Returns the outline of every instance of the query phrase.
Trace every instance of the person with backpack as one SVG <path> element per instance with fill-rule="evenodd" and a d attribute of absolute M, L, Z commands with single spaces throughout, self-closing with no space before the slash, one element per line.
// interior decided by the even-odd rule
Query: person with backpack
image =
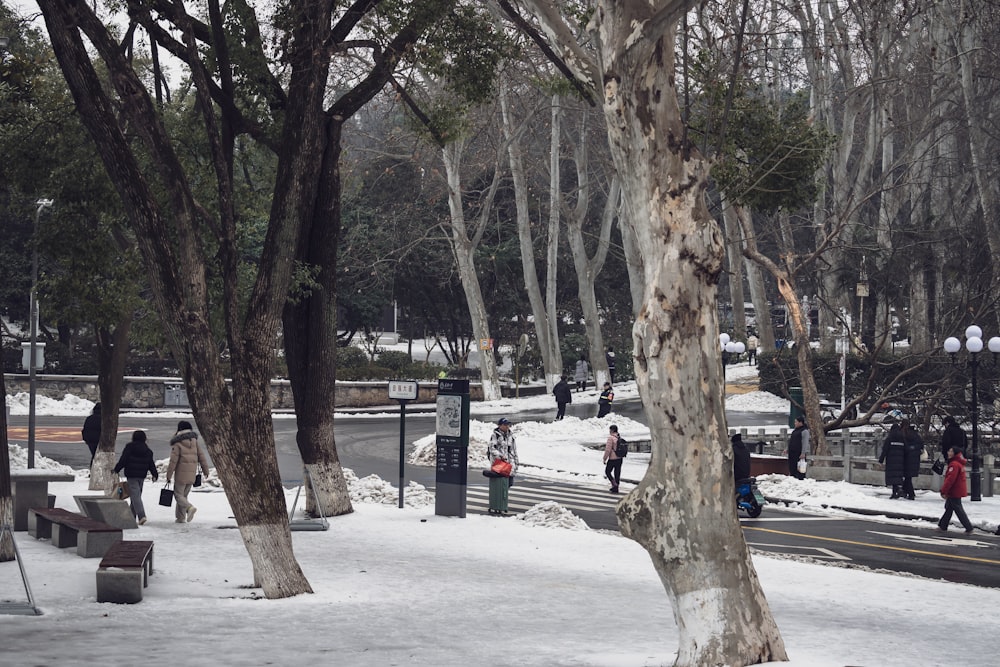
<path fill-rule="evenodd" d="M 619 434 L 617 425 L 613 424 L 609 426 L 609 435 L 607 439 L 603 459 L 605 466 L 605 475 L 612 485 L 609 491 L 612 493 L 619 493 L 619 487 L 623 460 L 627 455 L 628 444 Z"/>
<path fill-rule="evenodd" d="M 557 403 L 557 411 L 556 420 L 562 420 L 565 415 L 566 405 L 572 402 L 572 393 L 567 380 L 567 376 L 563 375 L 555 386 L 552 392 Z"/>
<path fill-rule="evenodd" d="M 614 398 L 614 393 L 610 382 L 605 382 L 598 401 L 599 407 L 597 417 L 600 418 L 605 416 L 611 412 L 611 408 Z"/>

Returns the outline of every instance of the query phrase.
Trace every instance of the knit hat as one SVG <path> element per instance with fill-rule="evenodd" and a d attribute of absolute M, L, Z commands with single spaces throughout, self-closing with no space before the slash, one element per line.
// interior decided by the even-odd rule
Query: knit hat
<path fill-rule="evenodd" d="M 187 421 L 180 421 L 178 424 L 177 430 L 180 431 L 192 430 L 193 428 L 192 424 Z"/>
<path fill-rule="evenodd" d="M 145 443 L 147 440 L 147 436 L 145 431 L 141 430 L 135 430 L 132 435 L 132 442 L 138 442 Z"/>

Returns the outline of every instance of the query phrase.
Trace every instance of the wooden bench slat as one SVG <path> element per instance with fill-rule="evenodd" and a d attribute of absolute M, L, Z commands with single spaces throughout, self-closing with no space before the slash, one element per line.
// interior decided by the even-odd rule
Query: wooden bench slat
<path fill-rule="evenodd" d="M 99 564 L 100 568 L 111 567 L 127 568 L 132 567 L 142 567 L 150 556 L 153 546 L 153 541 L 120 541 L 111 547 Z"/>
<path fill-rule="evenodd" d="M 52 522 L 68 526 L 77 530 L 85 530 L 91 532 L 119 532 L 121 529 L 76 513 L 71 512 L 60 508 L 29 508 L 29 512 L 33 512 L 37 515 L 41 516 Z"/>

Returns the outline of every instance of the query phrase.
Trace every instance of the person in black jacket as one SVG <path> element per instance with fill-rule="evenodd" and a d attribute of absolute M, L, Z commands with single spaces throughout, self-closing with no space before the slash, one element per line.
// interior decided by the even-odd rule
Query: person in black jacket
<path fill-rule="evenodd" d="M 732 436 L 731 441 L 733 447 L 734 461 L 734 478 L 735 482 L 738 486 L 740 480 L 746 479 L 750 477 L 751 469 L 751 453 L 743 441 L 740 433 L 737 433 Z"/>
<path fill-rule="evenodd" d="M 560 420 L 564 418 L 567 403 L 572 403 L 572 394 L 571 389 L 567 381 L 567 376 L 563 375 L 555 386 L 552 392 L 557 403 L 557 411 L 556 420 Z"/>
<path fill-rule="evenodd" d="M 805 479 L 806 475 L 798 470 L 798 465 L 800 460 L 806 460 L 811 453 L 810 438 L 810 432 L 806 423 L 803 415 L 797 415 L 794 420 L 795 427 L 789 438 L 787 449 L 787 456 L 790 475 L 800 480 Z"/>
<path fill-rule="evenodd" d="M 879 462 L 885 464 L 885 484 L 892 487 L 891 499 L 896 499 L 903 496 L 902 490 L 905 474 L 904 450 L 905 446 L 905 440 L 903 432 L 898 424 L 893 424 L 884 442 Z"/>
<path fill-rule="evenodd" d="M 919 476 L 920 462 L 923 451 L 923 440 L 907 419 L 901 423 L 904 442 L 904 478 L 902 488 L 903 497 L 908 500 L 915 500 L 915 493 L 913 485 L 913 479 Z"/>
<path fill-rule="evenodd" d="M 605 382 L 603 390 L 600 395 L 598 402 L 599 408 L 597 416 L 599 418 L 603 417 L 610 413 L 614 398 L 614 393 L 610 382 Z"/>
<path fill-rule="evenodd" d="M 968 450 L 968 440 L 966 434 L 953 417 L 949 416 L 944 419 L 945 428 L 940 441 L 940 450 L 945 461 L 949 460 L 948 451 L 951 447 L 961 451 L 964 455 Z"/>
<path fill-rule="evenodd" d="M 133 433 L 131 442 L 127 443 L 113 471 L 118 474 L 123 468 L 128 485 L 132 511 L 139 525 L 146 524 L 147 519 L 141 496 L 144 482 L 147 472 L 151 474 L 154 482 L 159 478 L 152 452 L 147 444 L 147 437 L 144 431 L 138 430 Z"/>
<path fill-rule="evenodd" d="M 94 405 L 91 415 L 86 418 L 81 432 L 82 438 L 85 442 L 90 450 L 91 454 L 91 466 L 99 445 L 101 433 L 101 405 L 99 402 Z"/>

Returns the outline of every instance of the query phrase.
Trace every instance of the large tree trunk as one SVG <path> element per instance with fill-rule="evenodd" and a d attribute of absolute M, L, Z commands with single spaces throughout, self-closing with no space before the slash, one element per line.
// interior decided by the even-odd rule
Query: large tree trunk
<path fill-rule="evenodd" d="M 113 332 L 103 327 L 96 326 L 96 345 L 98 364 L 98 384 L 101 407 L 101 437 L 98 449 L 91 466 L 89 486 L 89 490 L 104 490 L 110 487 L 113 469 L 116 462 L 116 444 L 125 365 L 129 350 L 128 344 L 132 321 L 132 312 L 121 317 Z"/>
<path fill-rule="evenodd" d="M 474 251 L 479 242 L 486 221 L 488 217 L 499 180 L 499 169 L 495 172 L 493 181 L 483 203 L 475 234 L 470 238 L 465 221 L 461 175 L 461 160 L 464 149 L 464 142 L 460 140 L 446 146 L 442 151 L 448 185 L 448 198 L 450 214 L 451 243 L 469 308 L 473 333 L 477 341 L 490 340 L 489 319 L 474 262 Z M 480 349 L 480 362 L 484 400 L 489 401 L 501 398 L 499 377 L 492 349 Z"/>
<path fill-rule="evenodd" d="M 243 535 L 258 582 L 267 597 L 282 597 L 312 591 L 293 555 L 270 420 L 269 379 L 280 309 L 291 282 L 291 253 L 298 238 L 289 193 L 299 181 L 294 168 L 284 172 L 293 187 L 276 191 L 270 232 L 261 258 L 258 279 L 248 300 L 246 321 L 240 321 L 237 266 L 230 183 L 226 184 L 213 110 L 202 79 L 197 88 L 212 143 L 213 163 L 219 180 L 219 220 L 212 220 L 193 198 L 190 184 L 149 94 L 116 43 L 88 6 L 61 0 L 42 0 L 40 4 L 54 49 L 83 121 L 121 198 L 149 272 L 151 290 L 176 359 L 180 365 L 195 414 Z M 203 225 L 217 223 L 227 337 L 233 356 L 232 394 L 223 380 L 211 319 L 205 250 L 198 237 Z M 310 96 L 300 92 L 286 111 L 283 141 L 295 164 L 295 147 L 313 140 L 319 115 L 311 112 L 323 101 L 321 89 Z M 295 36 L 304 42 L 294 58 L 292 80 L 303 70 L 314 72 L 313 52 L 326 52 L 322 38 L 307 30 Z M 115 100 L 110 99 L 84 45 L 81 28 L 107 68 Z M 329 12 L 318 2 L 300 8 L 316 15 L 310 26 L 329 26 Z M 131 142 L 141 143 L 144 160 L 139 160 Z M 148 160 L 158 170 L 151 175 L 141 165 Z M 119 121 L 136 133 L 126 138 Z M 196 49 L 189 34 L 186 46 Z"/>
<path fill-rule="evenodd" d="M 619 213 L 621 194 L 620 182 L 616 174 L 612 177 L 601 219 L 601 224 L 597 234 L 597 245 L 593 255 L 589 257 L 584 236 L 584 226 L 587 220 L 593 194 L 590 176 L 589 145 L 587 134 L 587 110 L 582 110 L 580 118 L 577 141 L 573 149 L 578 188 L 575 205 L 567 217 L 567 238 L 577 278 L 577 293 L 580 303 L 588 345 L 588 356 L 594 376 L 596 387 L 602 387 L 604 382 L 610 380 L 595 288 L 596 281 L 606 260 L 610 244 L 611 229 Z M 628 237 L 622 227 L 625 252 L 631 276 L 633 266 L 639 266 L 638 251 L 634 244 L 628 245 Z M 633 290 L 641 284 L 641 280 L 629 280 Z"/>
<path fill-rule="evenodd" d="M 726 437 L 721 359 L 718 351 L 717 286 L 724 256 L 721 235 L 703 200 L 709 167 L 686 138 L 674 86 L 674 53 L 676 22 L 689 3 L 599 1 L 595 16 L 604 86 L 604 105 L 612 154 L 623 181 L 624 203 L 645 265 L 643 305 L 633 329 L 636 377 L 652 437 L 652 461 L 642 481 L 618 506 L 623 533 L 645 546 L 672 600 L 680 632 L 677 665 L 742 665 L 786 659 L 784 647 L 750 559 L 737 518 L 732 492 L 732 454 Z"/>
<path fill-rule="evenodd" d="M 557 258 L 559 219 L 558 193 L 559 185 L 558 157 L 559 123 L 558 96 L 554 96 L 553 103 L 551 136 L 553 144 L 551 150 L 556 167 L 550 174 L 550 188 L 555 189 L 556 195 L 550 197 L 551 208 L 548 229 L 546 260 L 546 297 L 543 298 L 536 269 L 528 199 L 528 189 L 526 171 L 520 141 L 520 131 L 516 128 L 505 86 L 500 93 L 503 132 L 506 141 L 513 186 L 519 243 L 524 280 L 544 369 L 547 392 L 551 392 L 563 370 L 558 334 L 558 323 L 555 317 L 555 278 L 557 270 Z"/>
<path fill-rule="evenodd" d="M 322 200 L 312 211 L 295 255 L 306 265 L 318 268 L 312 288 L 300 299 L 286 302 L 283 313 L 284 344 L 297 421 L 296 444 L 308 475 L 306 511 L 315 515 L 317 502 L 326 516 L 339 516 L 353 511 L 348 487 L 336 447 L 334 426 L 337 361 L 336 333 L 337 329 L 336 274 L 341 205 L 340 200 L 341 185 L 339 167 L 343 118 L 328 118 L 322 146 L 316 152 L 323 165 L 317 191 L 310 194 Z"/>

